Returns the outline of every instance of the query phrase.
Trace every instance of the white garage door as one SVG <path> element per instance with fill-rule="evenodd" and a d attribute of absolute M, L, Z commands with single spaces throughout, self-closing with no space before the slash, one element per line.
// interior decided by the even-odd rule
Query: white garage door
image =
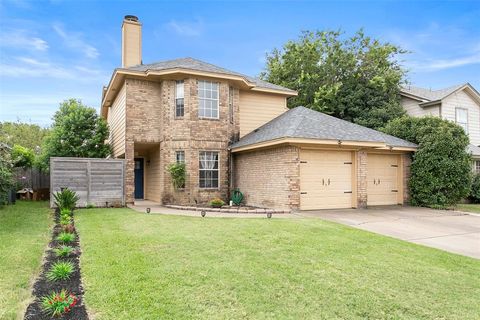
<path fill-rule="evenodd" d="M 301 150 L 300 157 L 300 209 L 305 210 L 343 208 L 352 208 L 352 152 L 344 151 L 329 151 L 307 150 Z"/>
<path fill-rule="evenodd" d="M 400 155 L 367 154 L 367 196 L 368 194 L 367 203 L 369 205 L 394 205 L 399 203 L 399 181 Z"/>

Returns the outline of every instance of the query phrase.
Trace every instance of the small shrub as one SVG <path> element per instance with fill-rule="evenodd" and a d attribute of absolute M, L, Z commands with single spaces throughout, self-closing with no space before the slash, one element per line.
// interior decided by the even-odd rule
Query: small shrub
<path fill-rule="evenodd" d="M 95 204 L 89 203 L 88 203 L 85 208 L 87 209 L 91 209 L 96 207 Z"/>
<path fill-rule="evenodd" d="M 475 174 L 473 180 L 470 192 L 469 198 L 475 203 L 480 203 L 480 174 Z"/>
<path fill-rule="evenodd" d="M 74 270 L 74 266 L 72 262 L 68 261 L 64 262 L 58 262 L 52 265 L 52 266 L 46 275 L 47 279 L 51 281 L 56 281 L 65 280 L 69 279 Z"/>
<path fill-rule="evenodd" d="M 42 307 L 44 311 L 48 313 L 52 317 L 59 317 L 68 312 L 75 306 L 78 300 L 74 295 L 70 294 L 65 290 L 58 292 L 53 292 L 49 295 L 42 298 Z"/>
<path fill-rule="evenodd" d="M 70 224 L 65 225 L 63 227 L 63 231 L 67 233 L 72 233 L 72 235 L 75 231 L 75 229 L 74 225 Z"/>
<path fill-rule="evenodd" d="M 68 216 L 70 217 L 72 215 L 72 211 L 70 209 L 66 208 L 61 208 L 60 213 L 61 216 Z"/>
<path fill-rule="evenodd" d="M 74 241 L 75 239 L 75 234 L 73 233 L 63 232 L 59 234 L 56 239 L 61 242 L 66 243 L 70 243 Z"/>
<path fill-rule="evenodd" d="M 65 190 L 55 193 L 54 194 L 54 204 L 62 210 L 63 209 L 67 209 L 71 211 L 76 207 L 77 202 L 79 199 L 78 195 L 73 191 L 67 188 L 63 189 Z"/>
<path fill-rule="evenodd" d="M 180 189 L 185 187 L 186 173 L 185 164 L 183 163 L 177 163 L 177 162 L 171 164 L 167 166 L 167 169 L 171 176 L 173 185 L 175 189 Z"/>
<path fill-rule="evenodd" d="M 63 226 L 67 225 L 71 223 L 71 217 L 69 216 L 60 216 L 60 224 Z"/>
<path fill-rule="evenodd" d="M 71 254 L 74 250 L 74 248 L 73 247 L 64 245 L 58 248 L 54 249 L 54 251 L 57 257 L 66 257 Z"/>
<path fill-rule="evenodd" d="M 225 203 L 224 201 L 218 198 L 216 198 L 210 201 L 210 206 L 214 207 L 218 207 L 218 208 L 223 206 Z"/>
<path fill-rule="evenodd" d="M 238 206 L 240 206 L 241 202 L 242 202 L 244 197 L 242 191 L 241 193 L 239 189 L 234 189 L 236 190 L 233 190 L 231 199 L 234 204 Z"/>

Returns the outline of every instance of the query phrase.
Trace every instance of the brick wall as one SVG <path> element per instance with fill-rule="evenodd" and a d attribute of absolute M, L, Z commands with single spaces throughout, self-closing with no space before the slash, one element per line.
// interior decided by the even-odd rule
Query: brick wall
<path fill-rule="evenodd" d="M 234 163 L 233 167 L 234 173 L 234 187 L 239 188 L 245 197 L 245 201 L 248 205 L 281 209 L 298 209 L 300 200 L 299 187 L 299 152 L 298 148 L 291 146 L 284 146 L 275 148 L 268 149 L 244 153 L 234 154 Z"/>
<path fill-rule="evenodd" d="M 410 169 L 412 159 L 410 153 L 408 153 L 402 155 L 402 159 L 403 171 L 402 169 L 403 175 L 403 194 L 404 204 L 408 203 L 410 199 L 409 194 L 409 180 L 411 172 Z"/>

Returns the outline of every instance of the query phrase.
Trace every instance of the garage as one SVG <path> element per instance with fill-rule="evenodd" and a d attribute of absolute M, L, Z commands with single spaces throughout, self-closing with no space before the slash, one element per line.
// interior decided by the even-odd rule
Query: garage
<path fill-rule="evenodd" d="M 379 154 L 369 153 L 367 159 L 367 205 L 394 205 L 402 203 L 401 191 L 401 174 L 399 171 L 401 167 L 400 162 L 400 155 L 396 154 Z"/>
<path fill-rule="evenodd" d="M 349 151 L 332 151 L 306 150 L 302 149 L 300 152 L 300 206 L 301 210 L 327 209 L 348 208 L 352 208 L 352 186 L 353 154 Z"/>

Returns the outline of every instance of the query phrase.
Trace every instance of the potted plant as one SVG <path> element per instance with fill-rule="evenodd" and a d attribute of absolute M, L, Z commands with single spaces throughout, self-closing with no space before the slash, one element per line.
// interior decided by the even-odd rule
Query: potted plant
<path fill-rule="evenodd" d="M 222 199 L 216 198 L 210 201 L 210 206 L 214 208 L 221 208 L 224 204 L 225 206 L 225 202 Z"/>

